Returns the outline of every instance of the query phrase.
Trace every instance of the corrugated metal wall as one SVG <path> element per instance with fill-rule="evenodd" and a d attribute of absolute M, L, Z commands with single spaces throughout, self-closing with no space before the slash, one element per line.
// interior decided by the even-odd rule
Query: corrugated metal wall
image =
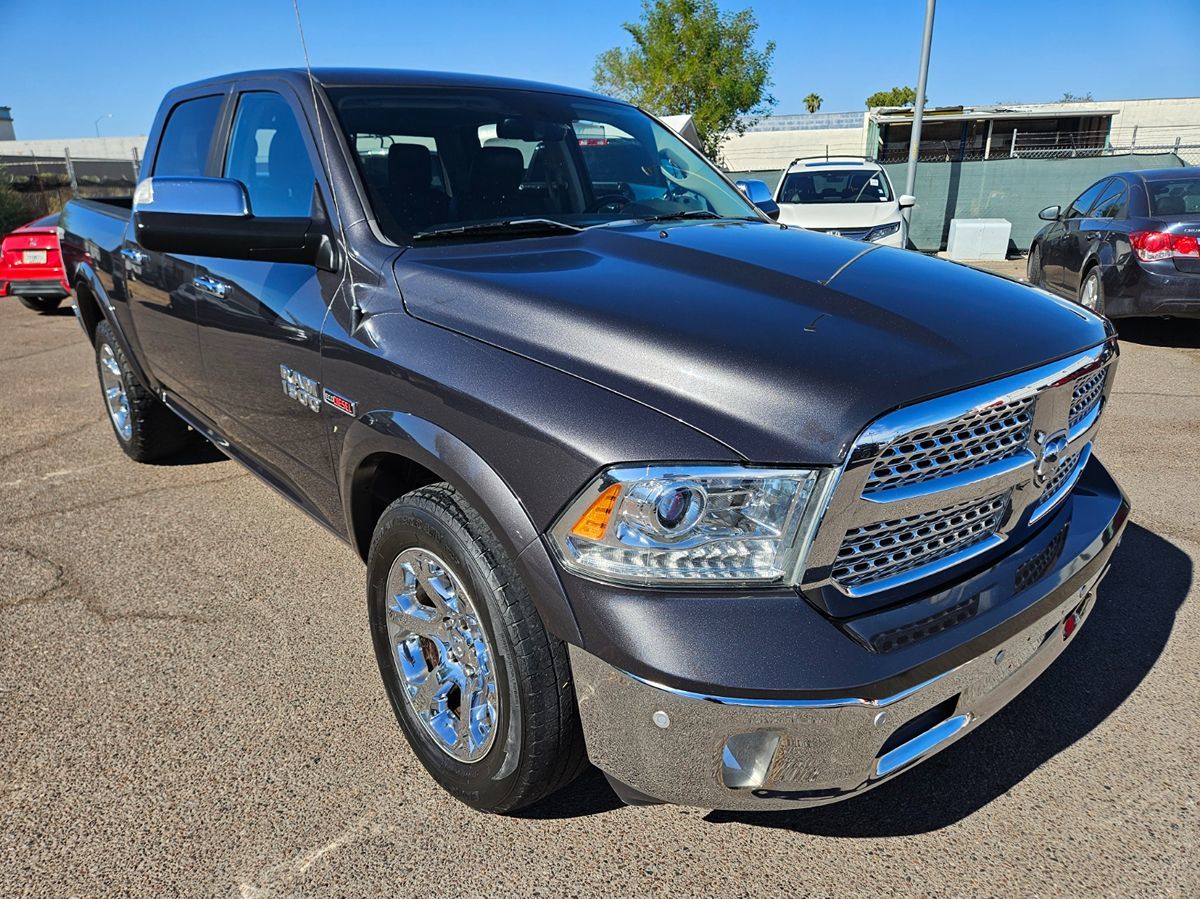
<path fill-rule="evenodd" d="M 910 239 L 919 250 L 934 251 L 944 248 L 951 218 L 1004 218 L 1012 223 L 1011 241 L 1017 250 L 1026 251 L 1033 237 L 1044 223 L 1037 216 L 1038 211 L 1051 204 L 1066 205 L 1094 181 L 1114 172 L 1179 166 L 1184 164 L 1176 155 L 1167 154 L 1064 159 L 995 159 L 980 161 L 922 163 L 918 166 L 915 194 L 919 202 L 913 213 Z M 902 191 L 905 180 L 906 163 L 884 165 L 896 189 Z M 733 178 L 759 178 L 774 189 L 781 172 L 730 173 Z"/>

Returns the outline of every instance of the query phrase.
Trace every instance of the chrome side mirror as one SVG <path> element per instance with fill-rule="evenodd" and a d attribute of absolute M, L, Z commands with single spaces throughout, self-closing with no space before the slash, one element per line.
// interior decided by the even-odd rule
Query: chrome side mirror
<path fill-rule="evenodd" d="M 766 215 L 773 220 L 777 220 L 780 213 L 779 206 L 775 201 L 769 188 L 763 181 L 755 179 L 737 180 L 735 183 L 739 190 L 757 207 Z"/>

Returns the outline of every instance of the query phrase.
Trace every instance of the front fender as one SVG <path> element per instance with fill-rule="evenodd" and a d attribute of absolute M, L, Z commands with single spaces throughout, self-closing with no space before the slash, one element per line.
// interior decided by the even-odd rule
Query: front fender
<path fill-rule="evenodd" d="M 366 459 L 381 452 L 398 456 L 423 466 L 459 490 L 486 521 L 516 565 L 548 630 L 570 643 L 582 644 L 576 621 L 558 575 L 531 518 L 517 496 L 485 460 L 460 439 L 439 426 L 409 413 L 390 410 L 374 410 L 355 419 L 346 431 L 337 475 L 345 507 L 347 531 L 356 550 L 365 557 L 368 546 L 361 546 L 354 523 L 354 478 Z"/>

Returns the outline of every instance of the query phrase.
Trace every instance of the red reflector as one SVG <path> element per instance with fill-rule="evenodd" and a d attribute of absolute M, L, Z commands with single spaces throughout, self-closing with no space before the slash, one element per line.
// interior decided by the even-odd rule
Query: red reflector
<path fill-rule="evenodd" d="M 1063 639 L 1065 640 L 1070 638 L 1077 628 L 1079 619 L 1078 613 L 1072 612 L 1065 620 L 1063 626 Z"/>

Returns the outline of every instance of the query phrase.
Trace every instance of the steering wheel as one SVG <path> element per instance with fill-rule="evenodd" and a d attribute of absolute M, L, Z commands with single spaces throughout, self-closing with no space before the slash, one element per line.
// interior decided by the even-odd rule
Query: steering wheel
<path fill-rule="evenodd" d="M 630 198 L 623 194 L 619 193 L 610 193 L 602 195 L 594 200 L 585 210 L 586 213 L 596 213 L 607 212 L 618 213 L 627 205 L 631 202 Z"/>

